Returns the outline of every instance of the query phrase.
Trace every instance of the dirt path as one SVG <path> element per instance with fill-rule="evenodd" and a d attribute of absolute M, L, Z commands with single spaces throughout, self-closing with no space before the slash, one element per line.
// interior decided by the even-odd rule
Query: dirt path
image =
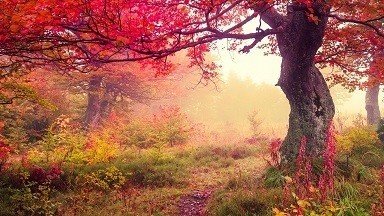
<path fill-rule="evenodd" d="M 216 168 L 203 166 L 195 169 L 191 171 L 192 174 L 190 178 L 189 192 L 181 196 L 177 205 L 179 216 L 207 216 L 206 208 L 208 203 L 212 197 L 214 192 L 223 188 L 224 185 L 227 185 L 228 179 L 235 178 L 245 175 L 260 175 L 265 168 L 266 164 L 265 160 L 262 159 L 264 154 L 262 151 L 260 155 L 256 155 L 252 157 L 248 157 L 240 160 L 236 160 L 231 166 L 227 167 Z"/>
<path fill-rule="evenodd" d="M 179 203 L 179 215 L 182 216 L 204 216 L 206 215 L 205 208 L 212 193 L 213 193 L 213 189 L 211 188 L 206 188 L 208 189 L 200 190 L 196 190 L 189 194 L 181 197 Z"/>

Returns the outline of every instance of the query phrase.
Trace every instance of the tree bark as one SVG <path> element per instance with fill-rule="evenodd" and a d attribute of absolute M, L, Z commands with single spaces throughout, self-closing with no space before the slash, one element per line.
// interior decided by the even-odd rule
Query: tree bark
<path fill-rule="evenodd" d="M 326 134 L 334 114 L 334 104 L 327 85 L 321 73 L 314 65 L 314 56 L 321 45 L 324 35 L 324 30 L 327 23 L 327 18 L 317 14 L 319 21 L 318 23 L 309 21 L 307 11 L 301 7 L 296 7 L 293 5 L 288 8 L 288 14 L 285 26 L 283 32 L 277 35 L 277 39 L 280 52 L 282 56 L 282 63 L 281 72 L 278 84 L 282 89 L 289 101 L 291 110 L 289 118 L 289 127 L 288 132 L 281 149 L 283 163 L 295 160 L 298 154 L 298 148 L 303 137 L 307 138 L 306 152 L 307 156 L 314 157 L 321 157 L 325 146 Z M 315 7 L 315 12 L 324 10 L 320 4 Z"/>
<path fill-rule="evenodd" d="M 379 123 L 381 116 L 380 117 L 380 112 L 378 100 L 378 97 L 380 89 L 380 84 L 377 84 L 373 86 L 368 88 L 367 89 L 365 100 L 365 104 L 366 104 L 365 108 L 367 113 L 367 124 L 370 125 L 376 125 Z"/>

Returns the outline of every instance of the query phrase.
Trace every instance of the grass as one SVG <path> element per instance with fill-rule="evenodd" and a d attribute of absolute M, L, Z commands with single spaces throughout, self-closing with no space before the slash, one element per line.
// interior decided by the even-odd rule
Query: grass
<path fill-rule="evenodd" d="M 66 190 L 56 191 L 39 205 L 46 205 L 50 211 L 60 215 L 110 215 L 112 211 L 114 215 L 178 215 L 178 201 L 181 196 L 196 190 L 209 188 L 215 191 L 222 190 L 232 179 L 249 175 L 260 176 L 265 166 L 265 162 L 260 155 L 262 147 L 258 146 L 239 143 L 222 145 L 211 143 L 209 144 L 193 144 L 171 147 L 142 149 L 134 147 L 122 150 L 108 162 L 100 162 L 89 164 L 75 164 L 67 163 L 62 166 L 69 185 Z M 26 193 L 21 191 L 21 198 L 26 199 L 32 204 L 37 203 Z M 0 206 L 5 205 L 3 210 L 12 211 L 5 208 L 10 206 L 15 201 L 11 200 L 7 203 L 0 201 Z M 49 214 L 43 209 L 40 213 L 36 213 L 39 209 L 32 213 L 45 215 Z M 21 209 L 20 214 L 31 213 Z"/>

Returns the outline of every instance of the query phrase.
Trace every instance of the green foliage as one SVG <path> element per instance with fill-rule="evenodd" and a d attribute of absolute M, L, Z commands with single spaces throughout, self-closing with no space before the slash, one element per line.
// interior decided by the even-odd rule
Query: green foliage
<path fill-rule="evenodd" d="M 359 127 L 353 127 L 349 128 L 341 134 L 336 137 L 337 141 L 337 149 L 339 153 L 349 154 L 354 150 L 359 151 L 365 151 L 363 150 L 372 146 L 379 146 L 380 141 L 379 140 L 376 133 L 372 127 L 366 126 L 361 126 Z"/>
<path fill-rule="evenodd" d="M 349 128 L 344 132 L 337 136 L 337 164 L 337 172 L 345 177 L 349 178 L 353 178 L 359 181 L 363 181 L 372 182 L 374 178 L 372 172 L 372 168 L 377 169 L 381 167 L 384 163 L 384 150 L 382 144 L 378 138 L 376 133 L 372 127 L 364 126 L 358 126 Z"/>
<path fill-rule="evenodd" d="M 359 195 L 359 191 L 350 183 L 344 180 L 338 182 L 336 182 L 335 189 L 336 189 L 336 193 L 338 197 L 343 198 L 356 199 Z"/>
<path fill-rule="evenodd" d="M 242 191 L 230 192 L 232 193 L 220 192 L 215 195 L 215 199 L 210 203 L 210 211 L 211 215 L 224 216 L 253 216 L 264 215 L 262 216 L 272 215 L 271 213 L 272 205 L 275 200 L 275 197 L 277 194 L 275 190 L 271 190 L 267 191 L 266 190 L 252 191 L 240 190 Z"/>
<path fill-rule="evenodd" d="M 15 99 L 22 99 L 24 100 L 33 102 L 42 106 L 49 109 L 54 110 L 58 108 L 55 105 L 51 103 L 47 100 L 43 98 L 30 86 L 23 83 L 12 81 L 8 82 L 4 82 L 0 84 L 2 90 L 0 94 L 0 102 L 1 104 L 5 104 L 14 102 Z"/>
<path fill-rule="evenodd" d="M 114 166 L 112 166 L 107 168 L 99 170 L 96 171 L 91 173 L 82 175 L 78 177 L 81 187 L 82 187 L 99 190 L 107 191 L 121 188 L 126 182 L 126 175 L 130 175 L 127 173 L 123 174 L 119 169 Z"/>
<path fill-rule="evenodd" d="M 126 172 L 130 173 L 129 180 L 131 183 L 142 186 L 161 187 L 177 184 L 181 182 L 181 178 L 183 175 L 184 165 L 173 156 L 171 154 L 163 153 L 157 150 L 149 150 L 149 151 L 139 155 L 139 156 L 125 165 L 121 165 L 121 169 L 125 170 Z"/>
<path fill-rule="evenodd" d="M 354 200 L 352 200 L 349 198 L 341 198 L 338 203 L 339 207 L 338 208 L 337 215 L 354 216 L 369 216 L 371 215 L 369 210 L 365 209 L 357 204 L 360 204 Z"/>
<path fill-rule="evenodd" d="M 202 147 L 197 148 L 193 153 L 193 157 L 198 160 L 203 160 L 203 158 L 209 158 L 213 160 L 215 160 L 221 157 L 222 158 L 231 158 L 235 160 L 242 159 L 251 156 L 255 154 L 255 149 L 248 145 L 239 144 L 235 144 L 237 145 L 224 145 L 218 146 L 210 145 Z"/>
<path fill-rule="evenodd" d="M 344 181 L 336 182 L 335 189 L 335 194 L 329 195 L 323 198 L 320 196 L 320 192 L 318 188 L 312 187 L 311 193 L 308 197 L 300 198 L 294 193 L 292 193 L 290 198 L 291 202 L 282 212 L 279 208 L 273 208 L 274 215 L 296 215 L 300 212 L 300 215 L 308 215 L 312 216 L 329 215 L 352 216 L 366 216 L 370 215 L 369 210 L 370 212 L 369 205 L 367 209 L 367 207 L 363 201 L 364 198 L 360 197 L 360 194 L 357 188 L 348 182 Z M 296 184 L 293 180 L 292 184 Z"/>
<path fill-rule="evenodd" d="M 269 167 L 266 171 L 265 175 L 264 184 L 267 188 L 275 188 L 282 187 L 284 183 L 285 182 L 283 173 L 278 169 L 274 167 Z"/>
<path fill-rule="evenodd" d="M 362 195 L 359 190 L 360 189 L 357 184 L 354 184 L 343 179 L 341 180 L 336 182 L 335 187 L 335 198 L 343 209 L 345 209 L 341 211 L 347 211 L 345 210 L 349 209 L 349 211 L 359 209 L 363 207 L 362 205 L 365 198 L 362 198 Z"/>
<path fill-rule="evenodd" d="M 0 195 L 0 215 L 56 215 L 57 211 L 61 204 L 55 198 L 55 191 L 47 185 L 39 185 L 36 191 L 32 191 L 31 187 L 32 185 L 25 185 L 25 187 L 19 189 L 11 188 L 1 188 Z"/>

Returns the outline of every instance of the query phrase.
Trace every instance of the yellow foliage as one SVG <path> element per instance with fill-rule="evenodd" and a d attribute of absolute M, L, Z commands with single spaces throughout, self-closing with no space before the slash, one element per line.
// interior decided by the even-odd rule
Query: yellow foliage
<path fill-rule="evenodd" d="M 284 216 L 289 215 L 287 213 L 283 212 L 276 208 L 273 208 L 273 210 L 274 216 Z"/>
<path fill-rule="evenodd" d="M 108 191 L 106 190 L 114 189 L 118 189 L 122 187 L 125 183 L 127 179 L 126 178 L 122 172 L 117 168 L 114 166 L 112 166 L 105 169 L 96 171 L 79 177 L 78 181 L 84 186 L 89 187 L 93 189 L 98 189 Z"/>
<path fill-rule="evenodd" d="M 88 164 L 92 164 L 104 162 L 108 162 L 113 159 L 117 157 L 119 151 L 118 147 L 116 143 L 109 142 L 106 140 L 98 138 L 94 138 L 91 142 L 92 142 L 91 146 L 85 150 L 84 155 L 85 153 L 85 159 Z"/>
<path fill-rule="evenodd" d="M 371 127 L 363 127 L 359 126 L 361 127 L 353 127 L 348 129 L 343 133 L 336 136 L 337 144 L 336 149 L 337 147 L 337 152 L 342 153 L 349 153 L 353 150 L 352 149 L 360 147 L 376 145 L 377 144 L 381 142 L 378 138 L 377 134 L 373 128 Z"/>

